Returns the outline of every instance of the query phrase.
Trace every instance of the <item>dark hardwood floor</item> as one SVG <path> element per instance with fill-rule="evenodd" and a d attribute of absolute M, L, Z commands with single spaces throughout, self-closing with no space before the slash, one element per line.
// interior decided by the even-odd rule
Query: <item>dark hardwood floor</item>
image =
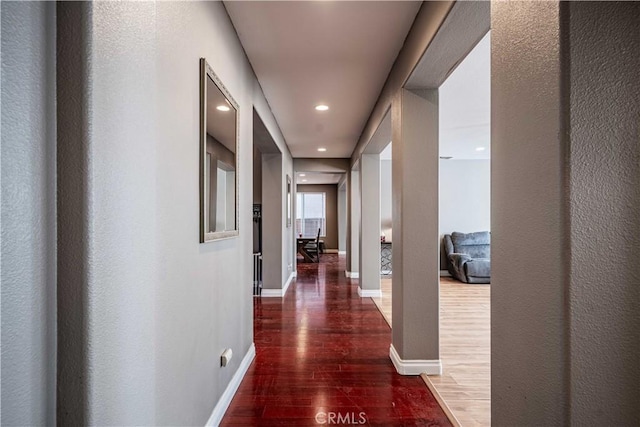
<path fill-rule="evenodd" d="M 222 426 L 275 425 L 300 426 L 327 425 L 429 426 L 451 426 L 450 422 L 422 380 L 417 376 L 402 376 L 397 374 L 389 358 L 391 330 L 370 298 L 360 298 L 357 294 L 357 280 L 351 281 L 344 277 L 344 257 L 326 253 L 319 264 L 298 264 L 298 277 L 289 289 L 285 298 L 254 298 L 256 356 L 222 421 Z"/>

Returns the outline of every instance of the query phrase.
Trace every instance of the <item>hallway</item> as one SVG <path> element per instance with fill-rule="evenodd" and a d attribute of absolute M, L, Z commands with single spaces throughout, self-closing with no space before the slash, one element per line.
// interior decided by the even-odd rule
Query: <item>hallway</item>
<path fill-rule="evenodd" d="M 299 264 L 297 281 L 284 298 L 254 298 L 256 357 L 248 371 L 223 420 L 222 425 L 300 425 L 333 424 L 400 425 L 451 425 L 422 380 L 416 376 L 402 376 L 397 374 L 389 358 L 390 328 L 370 298 L 359 298 L 356 290 L 357 282 L 344 277 L 344 258 L 333 254 L 324 254 L 321 264 Z"/>

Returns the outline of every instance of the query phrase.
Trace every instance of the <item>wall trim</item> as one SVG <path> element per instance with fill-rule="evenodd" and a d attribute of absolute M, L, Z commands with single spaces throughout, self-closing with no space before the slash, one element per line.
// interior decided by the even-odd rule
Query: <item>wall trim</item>
<path fill-rule="evenodd" d="M 284 297 L 291 283 L 297 276 L 297 272 L 292 272 L 284 285 L 282 289 L 275 289 L 263 288 L 262 290 L 261 297 Z"/>
<path fill-rule="evenodd" d="M 340 252 L 336 249 L 325 249 L 324 252 L 328 254 L 337 254 Z"/>
<path fill-rule="evenodd" d="M 253 341 L 241 362 L 237 370 L 214 408 L 210 417 L 205 425 L 207 427 L 214 427 L 219 425 L 235 394 L 240 384 L 256 355 L 255 346 Z"/>
<path fill-rule="evenodd" d="M 363 289 L 359 286 L 358 285 L 357 291 L 359 296 L 364 298 L 365 297 L 370 297 L 374 298 L 377 297 L 382 297 L 382 293 L 381 289 Z"/>
<path fill-rule="evenodd" d="M 342 251 L 338 250 L 338 254 L 341 255 L 346 255 L 346 251 Z"/>
<path fill-rule="evenodd" d="M 432 360 L 402 360 L 392 344 L 390 346 L 390 357 L 398 373 L 402 375 L 419 375 L 424 372 L 428 375 L 442 375 L 442 363 L 440 359 Z"/>
<path fill-rule="evenodd" d="M 348 278 L 359 278 L 359 272 L 353 272 L 345 271 L 345 276 Z"/>
<path fill-rule="evenodd" d="M 451 275 L 449 271 L 447 270 L 440 270 L 440 277 L 451 277 Z"/>

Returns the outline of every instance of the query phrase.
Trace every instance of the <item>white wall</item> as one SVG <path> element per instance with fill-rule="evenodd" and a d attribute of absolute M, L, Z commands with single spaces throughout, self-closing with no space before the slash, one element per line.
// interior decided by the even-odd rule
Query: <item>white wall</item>
<path fill-rule="evenodd" d="M 87 108 L 76 113 L 88 123 L 86 138 L 77 142 L 87 153 L 86 158 L 66 158 L 61 166 L 76 171 L 69 174 L 65 202 L 79 197 L 87 203 L 81 225 L 64 221 L 69 210 L 60 212 L 65 237 L 73 235 L 79 227 L 86 227 L 86 247 L 74 246 L 74 242 L 61 242 L 67 253 L 76 253 L 78 262 L 63 269 L 86 269 L 86 281 L 60 283 L 63 306 L 72 304 L 74 290 L 84 289 L 83 311 L 86 321 L 67 342 L 81 354 L 65 357 L 61 369 L 70 369 L 74 362 L 86 376 L 85 424 L 137 424 L 204 425 L 253 341 L 251 276 L 252 228 L 253 104 L 280 147 L 285 145 L 221 2 L 193 2 L 121 3 L 103 2 L 90 4 L 59 5 L 59 9 L 80 8 L 80 16 L 90 23 L 75 47 L 84 56 L 84 67 L 62 70 L 70 85 L 84 79 Z M 205 57 L 239 105 L 239 238 L 198 244 L 199 193 L 198 189 L 199 57 Z M 219 356 L 226 347 L 234 350 L 234 358 L 226 368 L 219 367 Z M 78 19 L 72 16 L 59 26 L 59 32 L 76 32 Z M 58 126 L 67 131 L 78 125 L 72 111 Z M 73 396 L 72 390 L 63 387 L 61 412 L 72 405 L 63 395 Z M 291 159 L 285 148 L 283 167 L 291 171 Z M 291 256 L 291 238 L 283 234 L 283 239 Z M 72 330 L 79 320 L 65 314 Z M 80 415 L 73 413 L 65 421 L 74 424 Z M 76 182 L 84 182 L 87 188 L 74 190 Z"/>
<path fill-rule="evenodd" d="M 454 231 L 465 232 L 485 231 L 490 230 L 491 222 L 490 214 L 491 202 L 491 181 L 490 160 L 441 160 L 439 162 L 439 207 L 440 239 L 445 234 L 449 234 Z M 446 256 L 441 249 L 441 269 L 446 270 Z"/>
<path fill-rule="evenodd" d="M 391 242 L 393 238 L 392 235 L 392 170 L 391 168 L 392 160 L 380 160 L 380 199 L 381 231 L 384 232 L 386 241 Z"/>
<path fill-rule="evenodd" d="M 1 399 L 1 425 L 55 425 L 56 310 L 55 201 L 55 137 L 55 4 L 34 2 L 1 2 L 2 97 L 1 194 L 1 280 L 2 284 L 1 367 L 2 388 Z"/>

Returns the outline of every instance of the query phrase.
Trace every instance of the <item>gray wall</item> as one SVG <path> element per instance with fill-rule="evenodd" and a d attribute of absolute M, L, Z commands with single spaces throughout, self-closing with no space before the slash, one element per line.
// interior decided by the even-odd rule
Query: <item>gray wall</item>
<path fill-rule="evenodd" d="M 1 273 L 2 291 L 1 376 L 2 380 L 1 407 L 1 425 L 55 425 L 56 308 L 55 203 L 55 138 L 55 4 L 47 2 L 1 2 L 2 99 L 1 196 Z"/>
<path fill-rule="evenodd" d="M 571 233 L 568 237 L 571 243 L 569 295 L 570 301 L 569 314 L 571 367 L 571 422 L 575 425 L 640 425 L 640 310 L 640 264 L 637 257 L 640 252 L 640 79 L 640 3 L 599 3 L 577 2 L 568 4 L 570 15 L 570 126 L 571 132 L 569 193 Z"/>
<path fill-rule="evenodd" d="M 282 154 L 262 154 L 263 185 L 262 192 L 263 196 L 262 213 L 263 263 L 263 289 L 282 289 L 286 277 L 281 268 L 283 261 L 282 241 L 279 237 L 282 232 L 282 219 L 285 214 L 283 203 L 284 194 L 281 183 L 282 169 Z"/>
<path fill-rule="evenodd" d="M 562 139 L 560 73 L 560 20 L 559 5 L 555 2 L 506 4 L 495 1 L 492 5 L 492 117 L 492 274 L 491 297 L 492 387 L 492 422 L 496 425 L 564 425 L 568 423 L 566 398 L 568 391 L 565 348 L 568 344 L 566 333 L 565 290 L 567 272 L 564 267 L 567 247 L 563 200 Z"/>
<path fill-rule="evenodd" d="M 59 67 L 61 91 L 73 101 L 59 105 L 59 154 L 60 192 L 59 211 L 59 279 L 61 342 L 58 422 L 72 424 L 139 424 L 204 425 L 253 341 L 251 281 L 252 223 L 252 127 L 254 106 L 280 146 L 285 144 L 221 2 L 110 3 L 58 4 L 59 32 L 66 43 L 61 52 L 66 62 Z M 239 237 L 199 245 L 198 240 L 199 193 L 198 189 L 199 57 L 205 57 L 239 105 Z M 228 367 L 220 368 L 217 359 L 225 348 L 232 348 L 235 356 Z M 291 171 L 291 160 L 285 146 L 283 165 Z M 283 242 L 292 242 L 292 234 L 282 233 Z M 75 373 L 83 382 L 63 379 Z M 83 109 L 75 109 L 78 100 L 84 101 Z M 86 396 L 84 401 L 76 402 L 77 395 Z"/>
<path fill-rule="evenodd" d="M 449 234 L 454 231 L 465 232 L 487 231 L 491 229 L 491 195 L 490 191 L 491 181 L 490 160 L 458 160 L 454 159 L 446 160 L 440 159 L 439 164 L 439 211 L 440 235 Z M 446 255 L 441 245 L 441 270 L 447 270 Z"/>
<path fill-rule="evenodd" d="M 361 202 L 360 197 L 360 180 L 359 164 L 349 173 L 348 214 L 348 233 L 347 240 L 348 249 L 347 260 L 347 272 L 354 273 L 359 273 L 359 263 L 360 255 L 359 251 L 360 241 Z"/>
<path fill-rule="evenodd" d="M 323 239 L 325 242 L 325 247 L 328 249 L 338 250 L 338 211 L 337 188 L 337 184 L 317 185 L 308 185 L 298 184 L 296 191 L 299 192 L 314 192 L 325 193 L 326 201 L 326 235 Z"/>
<path fill-rule="evenodd" d="M 338 184 L 338 251 L 343 252 L 347 250 L 346 236 L 347 234 L 347 197 L 346 184 L 341 187 Z"/>
<path fill-rule="evenodd" d="M 394 238 L 392 248 L 393 265 L 392 288 L 392 345 L 402 360 L 428 360 L 439 366 L 439 274 L 438 251 L 438 207 L 436 202 L 438 195 L 438 89 L 409 91 L 403 89 L 397 94 L 392 106 L 393 222 Z"/>
<path fill-rule="evenodd" d="M 262 154 L 259 149 L 254 147 L 253 166 L 253 204 L 262 204 Z"/>
<path fill-rule="evenodd" d="M 359 271 L 359 290 L 373 291 L 368 296 L 379 293 L 381 281 L 380 276 L 380 254 L 381 248 L 380 239 L 380 154 L 368 154 L 362 153 L 360 160 L 360 199 L 361 207 L 360 214 Z"/>
<path fill-rule="evenodd" d="M 639 425 L 640 408 L 638 404 L 640 319 L 636 305 L 640 298 L 640 273 L 637 255 L 640 251 L 640 170 L 638 136 L 638 68 L 640 4 L 619 2 L 525 3 L 492 3 L 492 303 L 492 424 L 502 425 Z"/>

